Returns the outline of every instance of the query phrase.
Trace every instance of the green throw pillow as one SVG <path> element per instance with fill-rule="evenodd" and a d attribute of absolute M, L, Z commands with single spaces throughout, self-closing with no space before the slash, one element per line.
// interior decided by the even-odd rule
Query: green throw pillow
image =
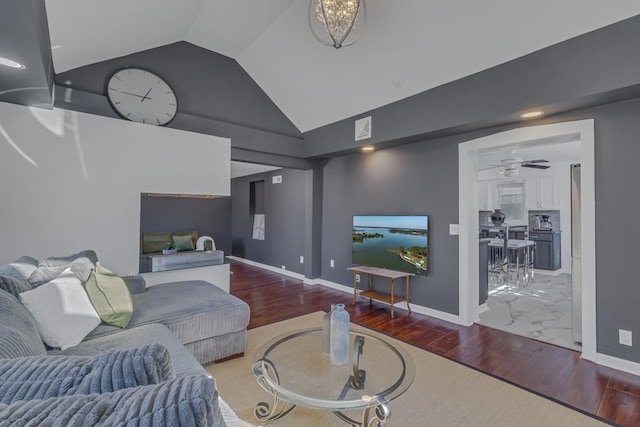
<path fill-rule="evenodd" d="M 192 236 L 189 232 L 189 234 L 173 234 L 173 243 L 175 247 L 178 251 L 186 251 L 195 249 L 193 242 Z"/>
<path fill-rule="evenodd" d="M 142 233 L 142 249 L 144 254 L 150 253 L 161 252 L 165 247 L 166 243 L 171 243 L 172 241 L 171 233 Z"/>
<path fill-rule="evenodd" d="M 85 284 L 85 288 L 89 296 L 90 300 L 99 316 L 105 323 L 122 328 L 125 328 L 129 323 L 131 319 L 133 311 L 133 306 L 131 297 L 128 289 L 123 279 L 102 266 L 98 263 Z"/>

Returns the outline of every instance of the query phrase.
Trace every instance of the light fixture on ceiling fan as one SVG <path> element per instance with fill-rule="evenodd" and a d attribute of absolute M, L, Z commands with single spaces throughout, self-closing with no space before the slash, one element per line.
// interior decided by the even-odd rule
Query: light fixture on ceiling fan
<path fill-rule="evenodd" d="M 349 46 L 358 41 L 364 29 L 366 18 L 366 5 L 365 0 L 310 0 L 308 15 L 311 31 L 315 38 L 321 43 L 338 49 L 345 46 Z"/>
<path fill-rule="evenodd" d="M 480 170 L 487 170 L 497 168 L 502 168 L 500 173 L 507 177 L 512 177 L 518 175 L 521 167 L 539 169 L 547 169 L 551 166 L 542 164 L 543 163 L 549 163 L 549 161 L 544 159 L 532 160 L 524 160 L 520 158 L 516 157 L 509 158 L 500 160 L 501 164 L 497 165 L 492 165 L 486 168 Z"/>

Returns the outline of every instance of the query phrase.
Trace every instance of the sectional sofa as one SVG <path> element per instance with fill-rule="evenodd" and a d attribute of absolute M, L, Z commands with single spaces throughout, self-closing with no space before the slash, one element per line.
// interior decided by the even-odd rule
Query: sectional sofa
<path fill-rule="evenodd" d="M 197 413 L 207 413 L 205 418 L 187 418 L 192 425 L 244 425 L 217 394 L 214 380 L 209 377 L 202 365 L 214 361 L 243 354 L 246 344 L 246 330 L 249 320 L 249 308 L 247 304 L 207 282 L 193 281 L 166 283 L 147 288 L 141 276 L 124 277 L 133 302 L 133 313 L 128 326 L 124 329 L 101 323 L 78 345 L 64 349 L 46 348 L 39 335 L 33 317 L 19 301 L 20 293 L 38 286 L 31 283 L 41 283 L 61 268 L 76 265 L 79 258 L 96 264 L 98 258 L 93 251 L 84 251 L 69 257 L 55 258 L 39 261 L 29 257 L 23 257 L 10 264 L 0 266 L 0 368 L 0 425 L 4 406 L 12 401 L 10 393 L 3 399 L 2 392 L 13 389 L 11 370 L 34 363 L 60 363 L 67 358 L 75 363 L 95 364 L 94 359 L 119 357 L 126 361 L 109 365 L 118 369 L 128 366 L 141 367 L 156 374 L 130 374 L 129 388 L 125 380 L 116 383 L 123 385 L 104 394 L 105 400 L 123 405 L 127 402 L 145 401 L 148 397 L 135 398 L 135 393 L 167 393 L 175 388 L 177 395 L 191 389 L 188 401 L 206 403 L 204 408 L 193 403 Z M 151 378 L 155 380 L 140 383 L 139 378 Z M 126 397 L 118 397 L 118 393 L 134 393 Z M 132 414 L 134 410 L 118 408 Z M 158 425 L 163 425 L 169 419 L 163 419 Z M 62 397 L 46 395 L 54 400 Z M 122 373 L 109 374 L 115 378 Z"/>

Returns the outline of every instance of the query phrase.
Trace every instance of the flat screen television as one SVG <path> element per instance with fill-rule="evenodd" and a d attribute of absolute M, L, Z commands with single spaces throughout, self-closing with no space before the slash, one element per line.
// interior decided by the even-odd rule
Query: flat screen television
<path fill-rule="evenodd" d="M 427 274 L 428 268 L 428 216 L 389 216 L 358 215 L 353 217 L 352 238 L 352 264 L 371 266 L 423 275 Z"/>

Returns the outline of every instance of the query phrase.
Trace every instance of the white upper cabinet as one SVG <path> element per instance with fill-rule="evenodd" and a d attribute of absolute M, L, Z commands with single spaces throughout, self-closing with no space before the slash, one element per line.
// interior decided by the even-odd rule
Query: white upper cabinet
<path fill-rule="evenodd" d="M 479 182 L 478 184 L 479 198 L 479 210 L 489 210 L 489 199 L 488 201 L 489 194 L 488 189 L 489 185 L 488 182 Z"/>
<path fill-rule="evenodd" d="M 497 182 L 493 181 L 480 181 L 478 184 L 479 197 L 479 201 L 478 205 L 480 210 L 487 210 L 492 211 L 497 208 L 501 207 L 498 205 Z"/>
<path fill-rule="evenodd" d="M 527 210 L 554 209 L 558 208 L 557 192 L 555 188 L 555 176 L 553 175 L 544 176 L 535 178 L 531 177 L 525 180 L 525 197 Z"/>

